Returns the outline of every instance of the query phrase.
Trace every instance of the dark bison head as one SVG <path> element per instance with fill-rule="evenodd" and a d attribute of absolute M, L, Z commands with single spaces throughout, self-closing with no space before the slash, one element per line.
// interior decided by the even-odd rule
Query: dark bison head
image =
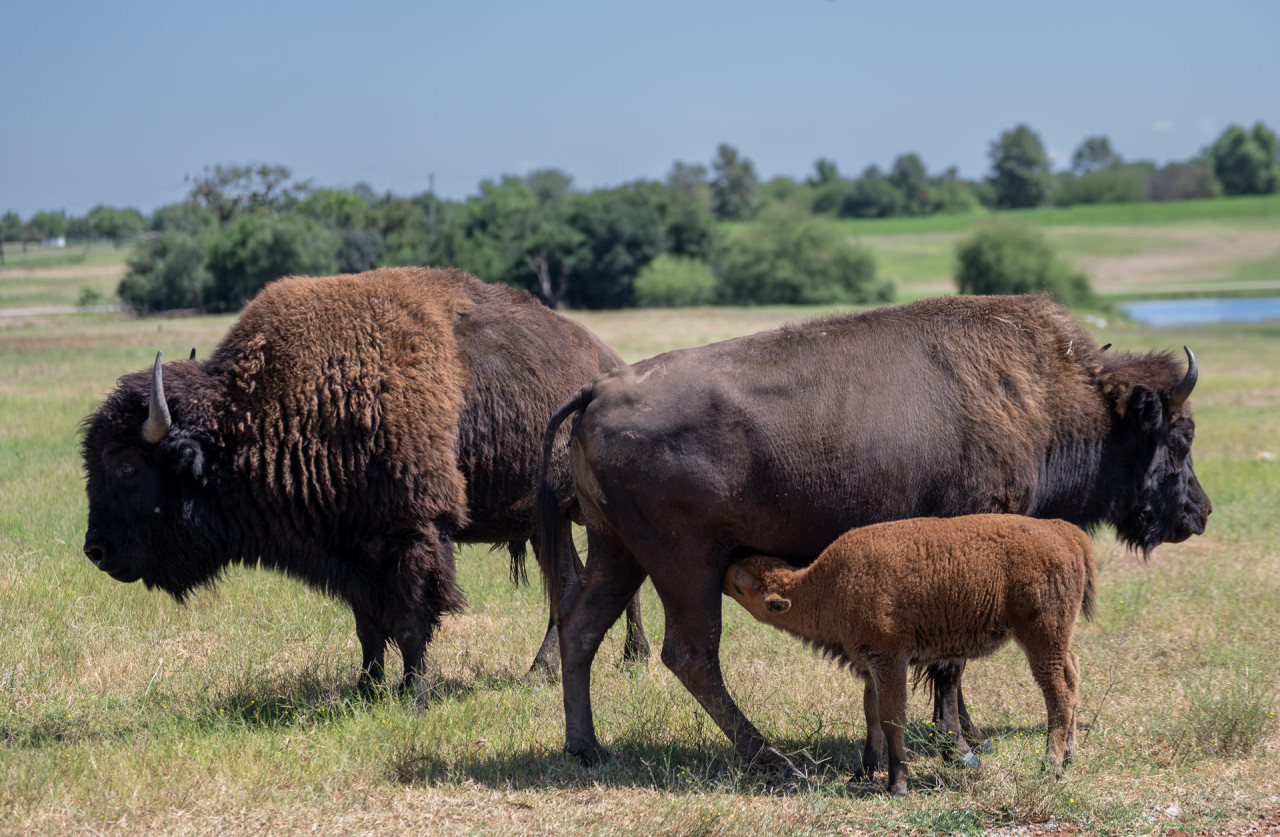
<path fill-rule="evenodd" d="M 1161 386 L 1158 370 L 1150 373 L 1154 387 L 1135 383 L 1117 405 L 1118 419 L 1104 466 L 1113 480 L 1113 520 L 1120 538 L 1130 546 L 1148 553 L 1161 542 L 1180 542 L 1204 532 L 1212 504 L 1193 471 L 1191 449 L 1195 427 L 1188 398 L 1197 381 L 1198 369 L 1194 354 L 1184 346 L 1189 361 L 1186 373 Z M 1173 369 L 1175 364 L 1167 354 L 1148 357 L 1146 366 Z"/>
<path fill-rule="evenodd" d="M 90 514 L 83 552 L 95 566 L 120 582 L 144 581 L 148 587 L 159 587 L 180 600 L 194 587 L 212 580 L 226 562 L 225 540 L 216 524 L 203 438 L 209 433 L 196 422 L 183 423 L 181 412 L 176 419 L 165 396 L 160 354 L 148 382 L 145 371 L 125 376 L 100 408 L 85 421 L 81 446 Z M 174 363 L 180 397 L 185 395 L 199 375 L 196 361 Z M 175 406 L 183 406 L 186 398 L 174 398 Z"/>

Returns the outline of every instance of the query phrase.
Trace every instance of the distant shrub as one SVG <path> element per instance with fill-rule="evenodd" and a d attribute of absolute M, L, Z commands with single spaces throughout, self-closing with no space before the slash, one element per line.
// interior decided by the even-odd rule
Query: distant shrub
<path fill-rule="evenodd" d="M 207 263 L 211 281 L 204 305 L 211 310 L 237 310 L 268 282 L 286 275 L 325 275 L 335 273 L 338 267 L 337 255 L 341 242 L 338 233 L 311 219 L 294 215 L 274 215 L 256 213 L 241 216 L 219 231 L 212 240 L 208 252 Z"/>
<path fill-rule="evenodd" d="M 888 301 L 893 297 L 893 282 L 877 280 L 875 259 L 867 248 L 853 243 L 831 226 L 818 222 L 787 223 L 776 222 L 763 225 L 751 234 L 739 236 L 727 245 L 720 262 L 720 295 L 723 301 L 734 304 L 783 304 L 872 303 Z"/>
<path fill-rule="evenodd" d="M 1120 165 L 1102 169 L 1098 169 L 1078 175 L 1068 173 L 1059 176 L 1054 193 L 1054 203 L 1059 206 L 1083 204 L 1135 202 L 1147 200 L 1152 174 L 1152 167 L 1137 165 Z"/>
<path fill-rule="evenodd" d="M 1019 224 L 996 223 L 981 229 L 957 247 L 957 267 L 955 278 L 959 292 L 970 294 L 1021 294 L 1048 291 L 1066 305 L 1093 304 L 1095 298 L 1086 276 L 1057 258 L 1048 242 L 1039 231 Z"/>
<path fill-rule="evenodd" d="M 634 286 L 634 302 L 641 307 L 678 307 L 708 304 L 714 300 L 717 289 L 717 281 L 709 265 L 705 262 L 697 259 L 675 256 L 665 253 L 658 256 L 638 273 Z"/>
<path fill-rule="evenodd" d="M 117 293 L 125 306 L 137 313 L 148 313 L 172 309 L 195 308 L 203 305 L 210 278 L 205 262 L 205 246 L 200 238 L 182 231 L 172 230 L 142 242 L 129 260 L 126 274 L 118 286 Z"/>

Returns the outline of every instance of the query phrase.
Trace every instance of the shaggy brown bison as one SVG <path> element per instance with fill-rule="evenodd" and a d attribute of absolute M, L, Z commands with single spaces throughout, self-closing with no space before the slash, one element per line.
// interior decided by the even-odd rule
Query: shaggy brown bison
<path fill-rule="evenodd" d="M 540 499 L 540 526 L 551 540 L 545 559 L 560 633 L 568 750 L 590 761 L 605 756 L 595 734 L 589 695 L 590 668 L 601 638 L 647 575 L 664 605 L 666 624 L 662 658 L 747 760 L 791 769 L 745 717 L 725 689 L 719 662 L 721 580 L 731 560 L 744 554 L 766 554 L 804 565 L 850 528 L 894 519 L 996 512 L 1064 519 L 1084 527 L 1110 522 L 1125 542 L 1143 551 L 1203 531 L 1211 506 L 1192 469 L 1193 420 L 1188 399 L 1198 376 L 1193 355 L 1186 370 L 1168 353 L 1104 353 L 1066 311 L 1046 296 L 934 298 L 862 313 L 829 315 L 764 333 L 665 354 L 606 373 L 561 407 L 548 426 L 548 443 L 567 416 L 581 412 L 572 427 L 571 464 L 590 549 L 585 571 L 556 547 L 555 532 L 564 527 L 549 489 Z M 936 712 L 962 705 L 956 663 L 935 686 Z M 943 727 L 958 734 L 960 718 L 941 717 Z"/>
<path fill-rule="evenodd" d="M 621 363 L 620 357 L 584 328 L 544 307 L 530 295 L 453 270 L 397 268 L 326 278 L 292 277 L 269 284 L 246 308 L 207 361 L 185 360 L 126 376 L 85 424 L 82 447 L 90 509 L 84 551 L 96 567 L 122 582 L 141 580 L 182 600 L 195 586 L 212 583 L 229 562 L 258 563 L 283 571 L 351 604 L 363 653 L 361 683 L 381 680 L 386 642 L 399 644 L 410 686 L 439 618 L 464 602 L 455 582 L 453 542 L 510 543 L 514 573 L 533 528 L 535 495 L 542 464 L 542 432 L 555 406 L 596 375 Z M 563 443 L 552 478 L 560 512 L 569 514 L 572 498 Z"/>
<path fill-rule="evenodd" d="M 751 556 L 730 564 L 722 589 L 759 620 L 796 635 L 859 673 L 865 679 L 864 698 L 867 732 L 860 776 L 871 779 L 888 738 L 888 789 L 894 796 L 907 794 L 904 736 L 907 695 L 907 669 L 911 665 L 989 655 L 1013 637 L 1022 647 L 1045 700 L 1048 716 L 1047 764 L 1056 771 L 1073 759 L 1079 675 L 1070 640 L 1079 611 L 1092 618 L 1096 571 L 1091 540 L 1082 530 L 1061 520 L 1040 520 L 1016 515 L 988 514 L 950 518 L 922 518 L 888 522 L 852 530 L 836 540 L 810 566 L 798 570 L 773 557 Z"/>

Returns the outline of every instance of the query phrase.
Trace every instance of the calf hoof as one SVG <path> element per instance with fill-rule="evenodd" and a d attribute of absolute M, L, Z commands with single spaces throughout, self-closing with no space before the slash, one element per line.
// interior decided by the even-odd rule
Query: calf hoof
<path fill-rule="evenodd" d="M 584 744 L 566 744 L 565 751 L 569 754 L 578 758 L 584 767 L 591 767 L 612 760 L 612 753 L 597 742 L 591 742 Z"/>

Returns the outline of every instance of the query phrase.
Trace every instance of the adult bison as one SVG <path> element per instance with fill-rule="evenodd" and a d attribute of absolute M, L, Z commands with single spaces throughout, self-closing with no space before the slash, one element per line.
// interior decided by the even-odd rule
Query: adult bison
<path fill-rule="evenodd" d="M 121 582 L 143 581 L 183 600 L 195 586 L 212 583 L 228 563 L 263 563 L 341 598 L 352 606 L 363 654 L 361 684 L 381 680 L 386 643 L 394 640 L 403 654 L 407 686 L 417 678 L 425 648 L 441 617 L 464 603 L 455 580 L 453 542 L 509 543 L 515 573 L 534 522 L 534 503 L 543 456 L 541 441 L 547 418 L 565 397 L 622 359 L 584 328 L 544 307 L 529 295 L 455 270 L 398 268 L 325 278 L 295 277 L 271 283 L 249 304 L 207 361 L 182 360 L 126 376 L 85 424 L 82 445 L 90 510 L 84 552 L 94 565 Z M 552 478 L 562 514 L 571 512 L 572 496 L 563 444 Z"/>
<path fill-rule="evenodd" d="M 564 418 L 581 410 L 571 432 L 571 465 L 588 537 L 588 561 L 579 577 L 576 560 L 557 554 L 553 534 L 564 526 L 549 488 L 540 499 L 540 526 L 552 546 L 544 557 L 560 632 L 567 749 L 589 761 L 605 755 L 595 736 L 589 693 L 590 666 L 602 636 L 647 575 L 665 607 L 666 627 L 662 659 L 720 726 L 746 760 L 790 767 L 743 715 L 724 687 L 719 660 L 721 579 L 733 558 L 758 552 L 806 565 L 842 533 L 856 526 L 909 517 L 1004 512 L 1067 520 L 1087 527 L 1111 522 L 1124 542 L 1143 551 L 1202 532 L 1212 506 L 1191 469 L 1193 422 L 1188 398 L 1197 379 L 1194 356 L 1186 372 L 1171 354 L 1107 354 L 1048 296 L 937 298 L 863 313 L 830 315 L 781 329 L 663 355 L 606 373 L 555 412 L 547 432 L 548 448 Z M 952 669 L 953 682 L 937 684 L 954 732 L 959 671 Z"/>

